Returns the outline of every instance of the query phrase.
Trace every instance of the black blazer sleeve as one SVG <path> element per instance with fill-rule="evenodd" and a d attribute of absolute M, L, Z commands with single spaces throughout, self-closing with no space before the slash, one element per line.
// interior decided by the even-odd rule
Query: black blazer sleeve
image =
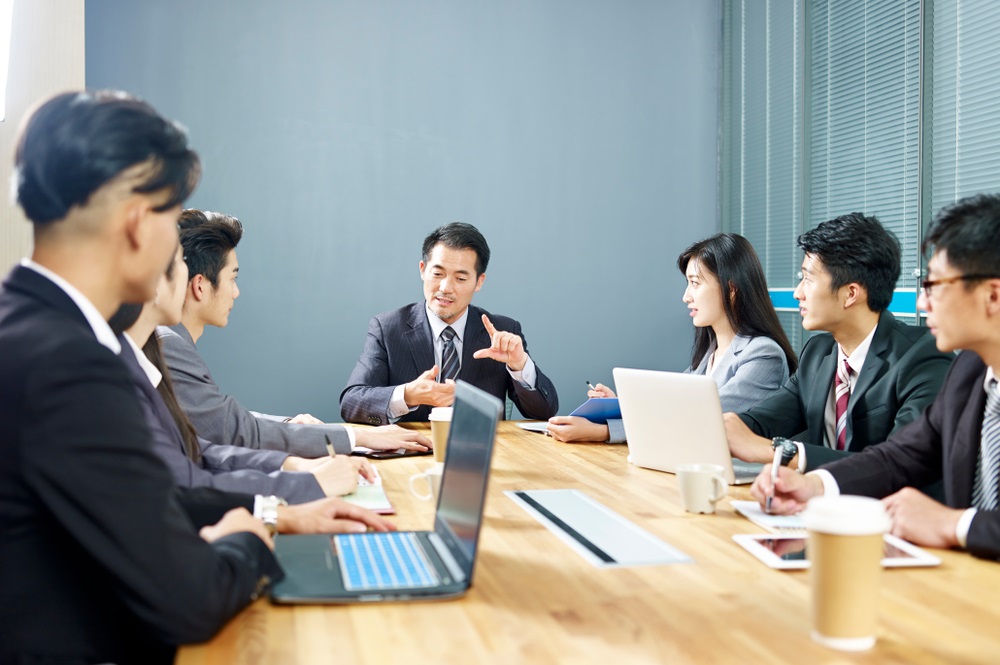
<path fill-rule="evenodd" d="M 255 496 L 251 494 L 243 494 L 224 491 L 208 487 L 183 487 L 179 486 L 174 488 L 174 493 L 178 504 L 196 529 L 217 523 L 228 511 L 237 508 L 244 508 L 249 512 L 253 512 Z"/>
<path fill-rule="evenodd" d="M 175 644 L 202 641 L 211 637 L 239 610 L 253 600 L 270 581 L 283 575 L 265 544 L 253 534 L 236 534 L 210 545 L 200 538 L 179 502 L 171 476 L 152 450 L 149 435 L 125 366 L 110 351 L 90 340 L 73 339 L 53 350 L 30 372 L 26 387 L 23 441 L 31 443 L 20 448 L 22 477 L 53 525 L 69 535 L 74 548 L 108 576 L 109 587 L 103 591 L 112 599 L 88 599 L 93 606 L 108 601 L 122 604 L 163 642 Z"/>

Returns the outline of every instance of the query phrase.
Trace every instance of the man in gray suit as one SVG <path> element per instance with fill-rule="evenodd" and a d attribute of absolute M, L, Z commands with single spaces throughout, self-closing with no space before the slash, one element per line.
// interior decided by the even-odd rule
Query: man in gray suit
<path fill-rule="evenodd" d="M 194 424 L 200 436 L 214 443 L 284 451 L 300 457 L 313 458 L 327 456 L 326 437 L 330 439 L 337 453 L 350 453 L 356 445 L 378 450 L 427 450 L 431 444 L 425 436 L 396 426 L 371 429 L 324 423 L 307 414 L 285 418 L 248 411 L 234 398 L 221 392 L 195 345 L 207 325 L 225 327 L 239 289 L 236 283 L 239 268 L 235 249 L 242 236 L 242 226 L 236 217 L 196 210 L 184 210 L 180 217 L 181 237 L 189 278 L 181 324 L 168 328 L 161 327 L 157 330 L 179 403 Z"/>
<path fill-rule="evenodd" d="M 800 305 L 803 328 L 827 332 L 810 338 L 802 351 L 797 372 L 776 393 L 745 412 L 725 414 L 726 429 L 732 455 L 745 461 L 765 463 L 773 460 L 772 437 L 794 437 L 799 443 L 775 441 L 783 447 L 783 463 L 804 472 L 886 440 L 891 433 L 917 419 L 938 393 L 954 356 L 938 351 L 929 330 L 900 323 L 887 311 L 900 270 L 900 243 L 874 218 L 855 212 L 825 222 L 799 237 L 798 243 L 804 252 L 800 282 L 794 294 Z"/>
<path fill-rule="evenodd" d="M 456 376 L 502 399 L 509 397 L 525 417 L 544 420 L 558 412 L 558 400 L 555 387 L 529 357 L 519 322 L 510 318 L 491 314 L 470 304 L 473 296 L 482 286 L 491 252 L 481 233 L 470 224 L 454 223 L 436 229 L 424 240 L 419 267 L 426 300 L 378 315 L 371 320 L 363 352 L 340 398 L 342 418 L 348 422 L 382 424 L 391 422 L 427 420 L 431 407 L 451 405 Z"/>

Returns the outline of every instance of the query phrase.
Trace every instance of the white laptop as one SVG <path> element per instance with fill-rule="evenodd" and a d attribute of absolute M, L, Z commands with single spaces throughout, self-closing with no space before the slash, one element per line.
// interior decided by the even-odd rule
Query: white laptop
<path fill-rule="evenodd" d="M 718 464 L 724 468 L 727 481 L 731 484 L 749 484 L 759 473 L 764 465 L 743 462 L 730 457 L 716 382 L 709 376 L 614 367 L 613 373 L 629 449 L 629 461 L 637 466 L 674 473 L 678 465 L 690 463 Z"/>

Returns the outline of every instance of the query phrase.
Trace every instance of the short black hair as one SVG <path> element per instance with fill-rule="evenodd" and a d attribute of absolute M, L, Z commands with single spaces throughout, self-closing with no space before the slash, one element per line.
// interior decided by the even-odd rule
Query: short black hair
<path fill-rule="evenodd" d="M 844 285 L 854 282 L 864 287 L 867 292 L 869 310 L 880 312 L 888 308 L 901 271 L 901 248 L 898 239 L 873 216 L 867 216 L 859 212 L 854 212 L 824 222 L 798 237 L 797 244 L 805 253 L 817 256 L 831 275 L 831 290 L 835 291 Z"/>
<path fill-rule="evenodd" d="M 243 235 L 243 228 L 241 223 L 236 217 L 219 213 L 194 209 L 185 209 L 181 214 L 178 221 L 185 262 L 189 270 L 189 280 L 201 273 L 213 286 L 217 288 L 219 272 L 224 268 L 229 252 L 236 248 Z"/>
<path fill-rule="evenodd" d="M 139 193 L 169 192 L 169 199 L 155 209 L 160 212 L 173 208 L 188 198 L 200 180 L 201 170 L 198 155 L 189 148 L 185 129 L 159 115 L 149 104 L 125 93 L 113 91 L 85 91 L 59 94 L 42 104 L 29 118 L 20 135 L 15 152 L 16 197 L 27 217 L 38 227 L 65 218 L 73 206 L 85 204 L 94 192 L 131 167 L 146 163 L 150 167 L 132 191 Z"/>
<path fill-rule="evenodd" d="M 921 248 L 927 256 L 934 252 L 945 251 L 948 263 L 966 275 L 979 275 L 1000 276 L 1000 196 L 992 194 L 979 194 L 961 199 L 954 203 L 941 209 L 935 217 Z M 978 280 L 966 281 L 966 288 L 972 288 Z"/>
<path fill-rule="evenodd" d="M 477 256 L 475 269 L 478 276 L 486 271 L 490 257 L 490 250 L 485 238 L 475 226 L 466 223 L 455 222 L 437 228 L 425 238 L 422 248 L 422 259 L 426 264 L 434 247 L 440 243 L 451 249 L 473 249 Z"/>

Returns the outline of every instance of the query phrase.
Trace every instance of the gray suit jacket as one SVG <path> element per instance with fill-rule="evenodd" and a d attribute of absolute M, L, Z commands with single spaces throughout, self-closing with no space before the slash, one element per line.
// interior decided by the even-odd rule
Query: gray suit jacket
<path fill-rule="evenodd" d="M 199 466 L 186 455 L 181 435 L 161 396 L 153 386 L 135 358 L 131 346 L 123 342 L 121 356 L 129 370 L 147 423 L 152 434 L 154 451 L 166 464 L 178 485 L 186 487 L 211 487 L 227 491 L 280 496 L 292 503 L 300 503 L 322 498 L 324 494 L 315 477 L 309 473 L 281 472 L 279 467 L 289 455 L 279 451 L 258 450 L 215 444 L 202 439 L 203 466 Z"/>
<path fill-rule="evenodd" d="M 830 334 L 818 334 L 809 340 L 801 353 L 798 371 L 772 396 L 739 415 L 751 430 L 763 437 L 794 437 L 808 444 L 806 452 L 807 471 L 887 439 L 892 432 L 917 419 L 938 393 L 954 356 L 938 351 L 928 329 L 912 326 L 897 321 L 888 311 L 882 313 L 867 356 L 849 400 L 846 430 L 847 451 L 839 451 L 825 446 L 825 412 L 834 378 L 838 353 L 837 344 Z"/>
<path fill-rule="evenodd" d="M 717 383 L 721 405 L 723 412 L 747 410 L 779 389 L 789 376 L 788 363 L 783 351 L 776 341 L 766 336 L 751 337 L 738 335 L 721 359 L 711 376 Z M 608 422 L 610 433 L 609 442 L 618 443 L 626 441 L 623 422 L 619 419 Z M 688 368 L 685 373 L 706 375 L 710 353 L 706 353 L 697 368 Z"/>
<path fill-rule="evenodd" d="M 282 423 L 263 417 L 257 418 L 234 398 L 221 392 L 183 324 L 171 328 L 159 327 L 156 332 L 162 344 L 164 358 L 170 371 L 178 401 L 193 423 L 201 436 L 213 443 L 259 449 L 279 450 L 302 457 L 313 458 L 327 456 L 324 436 L 329 436 L 337 453 L 347 454 L 351 452 L 350 438 L 344 426 L 335 424 L 315 425 L 302 425 Z"/>
<path fill-rule="evenodd" d="M 435 353 L 424 302 L 420 301 L 392 311 L 378 315 L 371 320 L 364 348 L 340 398 L 342 418 L 347 422 L 356 422 L 376 425 L 389 423 L 387 414 L 393 391 L 396 386 L 410 382 L 435 365 Z M 546 419 L 558 412 L 558 399 L 554 385 L 535 363 L 537 377 L 535 389 L 526 388 L 512 378 L 503 364 L 490 359 L 474 359 L 473 352 L 490 346 L 490 338 L 481 320 L 482 314 L 487 314 L 497 329 L 520 335 L 527 353 L 527 345 L 518 322 L 505 316 L 491 314 L 470 304 L 464 339 L 459 378 L 501 399 L 510 398 L 524 416 L 536 419 Z M 399 421 L 427 421 L 430 409 L 426 405 L 401 417 Z"/>

